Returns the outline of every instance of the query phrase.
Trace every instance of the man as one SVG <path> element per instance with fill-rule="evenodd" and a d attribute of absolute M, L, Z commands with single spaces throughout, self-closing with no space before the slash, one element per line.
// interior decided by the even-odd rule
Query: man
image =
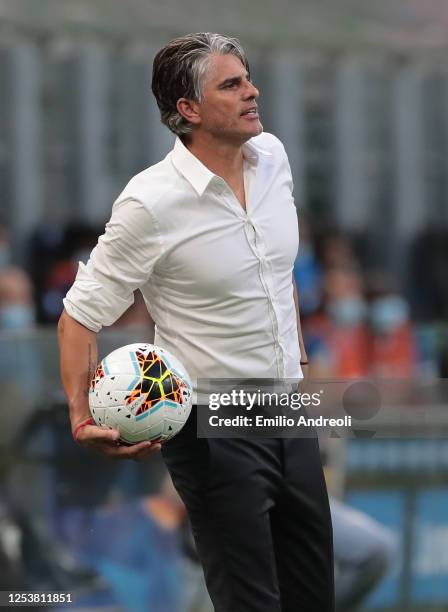
<path fill-rule="evenodd" d="M 105 431 L 90 424 L 86 388 L 97 360 L 95 332 L 112 323 L 132 302 L 132 292 L 139 287 L 156 325 L 156 343 L 175 353 L 196 383 L 199 378 L 301 378 L 307 362 L 301 334 L 297 295 L 291 278 L 298 245 L 297 217 L 292 194 L 291 172 L 283 146 L 275 136 L 263 134 L 256 103 L 259 93 L 251 81 L 247 59 L 238 41 L 218 34 L 202 33 L 175 39 L 159 52 L 154 61 L 152 87 L 164 123 L 178 136 L 173 151 L 161 162 L 134 177 L 116 201 L 111 218 L 86 267 L 81 264 L 74 286 L 68 293 L 59 327 L 62 377 L 69 403 L 73 433 L 78 442 L 114 457 L 143 459 L 160 448 L 160 444 L 143 443 L 130 447 L 120 445 L 117 431 Z M 198 439 L 196 433 L 196 410 L 178 436 L 163 445 L 162 451 L 175 485 L 187 508 L 215 612 L 329 612 L 333 610 L 332 532 L 328 501 L 316 439 Z"/>

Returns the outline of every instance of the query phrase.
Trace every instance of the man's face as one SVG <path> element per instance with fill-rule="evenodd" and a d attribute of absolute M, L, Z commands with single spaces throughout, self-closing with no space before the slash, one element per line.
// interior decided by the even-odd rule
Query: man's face
<path fill-rule="evenodd" d="M 245 67 L 236 56 L 229 54 L 224 55 L 213 54 L 210 59 L 209 68 L 204 78 L 202 94 L 202 101 L 196 104 L 200 120 L 196 127 L 198 133 L 208 134 L 224 141 L 240 144 L 261 133 L 263 128 L 259 120 L 256 101 L 259 95 L 258 91 L 251 82 Z"/>

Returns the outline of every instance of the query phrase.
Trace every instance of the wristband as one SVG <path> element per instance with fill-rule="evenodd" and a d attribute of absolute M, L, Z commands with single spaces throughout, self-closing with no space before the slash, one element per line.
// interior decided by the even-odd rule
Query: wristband
<path fill-rule="evenodd" d="M 304 365 L 308 365 L 309 363 L 309 361 L 306 361 L 302 362 L 301 360 L 300 364 L 301 366 Z"/>
<path fill-rule="evenodd" d="M 73 438 L 76 442 L 77 441 L 77 437 L 80 430 L 85 427 L 89 425 L 94 425 L 95 423 L 94 419 L 91 417 L 89 417 L 77 425 L 75 429 L 73 431 Z"/>

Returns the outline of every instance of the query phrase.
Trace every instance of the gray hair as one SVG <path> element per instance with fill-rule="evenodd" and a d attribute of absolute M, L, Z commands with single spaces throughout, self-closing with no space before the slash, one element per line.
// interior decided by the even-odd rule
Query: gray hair
<path fill-rule="evenodd" d="M 187 35 L 173 40 L 158 52 L 153 62 L 152 90 L 161 113 L 161 121 L 174 133 L 182 138 L 187 138 L 192 131 L 192 126 L 177 110 L 177 101 L 182 97 L 201 102 L 204 79 L 208 69 L 211 54 L 233 54 L 239 59 L 249 72 L 249 65 L 244 51 L 238 39 L 215 33 L 206 32 Z"/>

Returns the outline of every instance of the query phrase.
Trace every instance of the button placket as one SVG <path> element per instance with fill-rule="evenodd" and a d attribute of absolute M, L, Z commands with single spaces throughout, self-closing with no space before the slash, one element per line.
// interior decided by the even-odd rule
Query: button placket
<path fill-rule="evenodd" d="M 232 210 L 243 221 L 246 238 L 251 249 L 258 261 L 259 276 L 267 299 L 269 314 L 271 321 L 275 351 L 277 363 L 277 370 L 280 377 L 284 377 L 284 350 L 280 341 L 279 332 L 279 323 L 274 300 L 275 293 L 269 261 L 263 248 L 260 251 L 260 246 L 263 247 L 263 243 L 254 223 L 247 211 L 248 200 L 245 212 L 235 195 L 228 187 L 226 183 L 221 179 L 224 184 L 222 191 L 222 197 L 226 203 Z"/>
<path fill-rule="evenodd" d="M 263 244 L 255 226 L 249 217 L 245 221 L 246 237 L 251 248 L 259 263 L 259 275 L 268 303 L 268 308 L 273 332 L 274 348 L 276 354 L 278 374 L 280 377 L 284 377 L 284 350 L 281 344 L 279 334 L 279 327 L 278 318 L 273 297 L 274 293 L 272 285 L 272 280 L 268 261 L 266 256 L 261 254 L 259 246 Z M 251 232 L 253 235 L 253 242 L 250 236 Z"/>

